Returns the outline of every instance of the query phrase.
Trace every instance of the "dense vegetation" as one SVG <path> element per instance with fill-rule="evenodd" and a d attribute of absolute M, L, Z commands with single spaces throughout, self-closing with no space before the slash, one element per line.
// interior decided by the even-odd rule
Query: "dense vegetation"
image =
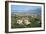
<path fill-rule="evenodd" d="M 41 20 L 37 18 L 34 18 L 30 16 L 13 16 L 12 15 L 11 20 L 12 18 L 11 23 L 12 21 L 11 26 L 13 28 L 26 28 L 37 27 L 41 27 Z M 18 19 L 22 19 L 20 18 L 25 17 L 29 18 L 29 20 L 31 23 L 27 25 L 21 25 L 17 23 L 16 23 Z M 39 22 L 40 22 L 40 23 L 39 24 Z"/>

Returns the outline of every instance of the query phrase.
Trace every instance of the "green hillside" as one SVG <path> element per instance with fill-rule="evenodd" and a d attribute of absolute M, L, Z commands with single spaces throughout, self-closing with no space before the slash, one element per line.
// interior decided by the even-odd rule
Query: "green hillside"
<path fill-rule="evenodd" d="M 12 18 L 11 23 L 12 21 L 11 26 L 13 28 L 32 28 L 37 27 L 41 27 L 41 22 L 40 18 L 35 18 L 31 16 L 19 16 L 15 15 L 17 16 L 11 16 L 11 20 Z M 21 25 L 23 24 L 18 24 L 17 21 L 18 19 L 22 19 L 24 17 L 26 20 L 28 17 L 28 21 L 31 22 L 30 24 L 26 25 L 27 24 Z"/>

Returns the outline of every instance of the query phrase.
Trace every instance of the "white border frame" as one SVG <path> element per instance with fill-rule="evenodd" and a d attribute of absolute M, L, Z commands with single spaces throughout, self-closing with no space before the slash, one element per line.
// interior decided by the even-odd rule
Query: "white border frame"
<path fill-rule="evenodd" d="M 44 9 L 44 6 L 41 4 L 29 4 L 19 3 L 15 3 L 9 2 L 9 8 L 8 6 L 9 10 L 9 23 L 8 21 L 9 25 L 8 28 L 9 26 L 9 31 L 8 29 L 9 32 L 18 31 L 27 31 L 38 30 L 44 30 L 44 11 L 43 13 Z M 41 6 L 42 8 L 42 18 L 41 16 L 42 23 L 41 27 L 33 28 L 25 28 L 15 29 L 11 29 L 11 5 L 22 5 L 33 6 Z"/>

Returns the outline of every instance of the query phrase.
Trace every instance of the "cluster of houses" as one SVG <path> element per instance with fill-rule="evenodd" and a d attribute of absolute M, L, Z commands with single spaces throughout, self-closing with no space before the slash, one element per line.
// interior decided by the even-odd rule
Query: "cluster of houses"
<path fill-rule="evenodd" d="M 29 18 L 25 17 L 27 18 L 23 17 L 22 18 L 17 20 L 18 25 L 19 24 L 23 24 L 22 25 L 24 24 L 27 25 L 31 23 L 29 20 Z"/>

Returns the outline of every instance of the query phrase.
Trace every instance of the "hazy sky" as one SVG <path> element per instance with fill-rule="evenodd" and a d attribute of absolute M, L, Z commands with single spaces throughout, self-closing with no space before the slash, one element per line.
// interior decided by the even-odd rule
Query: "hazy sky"
<path fill-rule="evenodd" d="M 11 11 L 14 12 L 34 12 L 38 13 L 39 12 L 40 14 L 41 10 L 41 7 L 39 6 L 32 6 L 20 5 L 11 5 Z"/>

